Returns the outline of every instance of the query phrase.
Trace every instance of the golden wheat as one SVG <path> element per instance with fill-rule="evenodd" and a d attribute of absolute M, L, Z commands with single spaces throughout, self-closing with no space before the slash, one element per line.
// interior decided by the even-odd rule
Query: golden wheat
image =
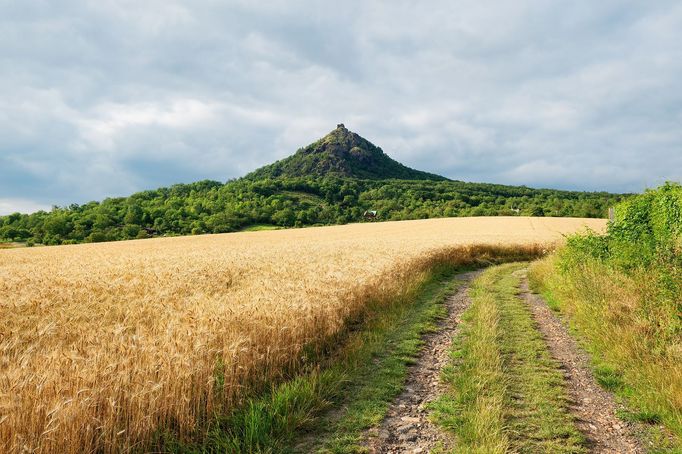
<path fill-rule="evenodd" d="M 158 427 L 171 427 L 180 434 L 191 434 L 216 407 L 233 404 L 250 382 L 275 379 L 299 362 L 303 346 L 319 343 L 339 332 L 347 319 L 357 313 L 371 295 L 393 292 L 433 256 L 457 245 L 547 243 L 586 226 L 600 231 L 605 221 L 578 219 L 501 217 L 440 219 L 188 237 L 54 247 L 3 250 L 0 254 L 0 452 L 26 451 L 76 453 L 93 451 L 110 452 L 141 447 Z M 217 366 L 222 368 L 221 387 L 215 379 Z"/>

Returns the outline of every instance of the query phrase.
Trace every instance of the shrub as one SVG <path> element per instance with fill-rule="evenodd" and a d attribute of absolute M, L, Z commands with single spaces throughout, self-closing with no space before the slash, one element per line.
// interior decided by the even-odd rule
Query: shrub
<path fill-rule="evenodd" d="M 598 376 L 603 385 L 615 389 L 614 376 L 619 379 L 618 389 L 641 414 L 648 415 L 646 421 L 661 420 L 678 438 L 682 436 L 682 185 L 667 183 L 658 189 L 647 191 L 616 206 L 616 219 L 609 224 L 605 235 L 588 232 L 569 237 L 565 248 L 549 260 L 533 267 L 531 276 L 567 316 L 594 355 Z M 612 371 L 605 375 L 604 370 Z"/>

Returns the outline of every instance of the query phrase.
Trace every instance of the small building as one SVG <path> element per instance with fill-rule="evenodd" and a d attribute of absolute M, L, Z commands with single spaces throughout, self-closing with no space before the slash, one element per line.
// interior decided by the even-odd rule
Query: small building
<path fill-rule="evenodd" d="M 363 215 L 364 218 L 369 220 L 373 220 L 377 219 L 378 215 L 378 212 L 374 210 L 368 210 L 364 212 Z"/>

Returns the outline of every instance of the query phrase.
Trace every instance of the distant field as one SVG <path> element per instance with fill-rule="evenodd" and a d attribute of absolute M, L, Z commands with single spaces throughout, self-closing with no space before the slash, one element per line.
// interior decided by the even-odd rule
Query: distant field
<path fill-rule="evenodd" d="M 158 427 L 172 427 L 181 433 L 192 433 L 201 418 L 223 403 L 234 403 L 240 396 L 243 385 L 257 378 L 273 379 L 300 362 L 306 345 L 316 345 L 338 332 L 372 295 L 394 290 L 445 249 L 464 245 L 550 243 L 562 239 L 562 235 L 589 227 L 597 231 L 605 228 L 605 220 L 565 218 L 480 217 L 358 224 L 340 226 L 37 248 L 0 250 L 0 447 L 0 451 L 113 452 L 148 439 Z"/>

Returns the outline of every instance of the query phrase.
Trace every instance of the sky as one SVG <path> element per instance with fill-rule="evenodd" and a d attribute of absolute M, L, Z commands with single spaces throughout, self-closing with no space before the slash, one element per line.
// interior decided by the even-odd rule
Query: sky
<path fill-rule="evenodd" d="M 638 192 L 668 180 L 682 181 L 682 2 L 661 0 L 491 1 L 314 1 L 0 0 L 0 213 L 25 212 L 129 194 L 141 190 L 206 179 L 225 181 L 287 156 L 342 124 L 379 146 L 393 158 L 409 166 L 459 180 L 581 190 Z"/>

